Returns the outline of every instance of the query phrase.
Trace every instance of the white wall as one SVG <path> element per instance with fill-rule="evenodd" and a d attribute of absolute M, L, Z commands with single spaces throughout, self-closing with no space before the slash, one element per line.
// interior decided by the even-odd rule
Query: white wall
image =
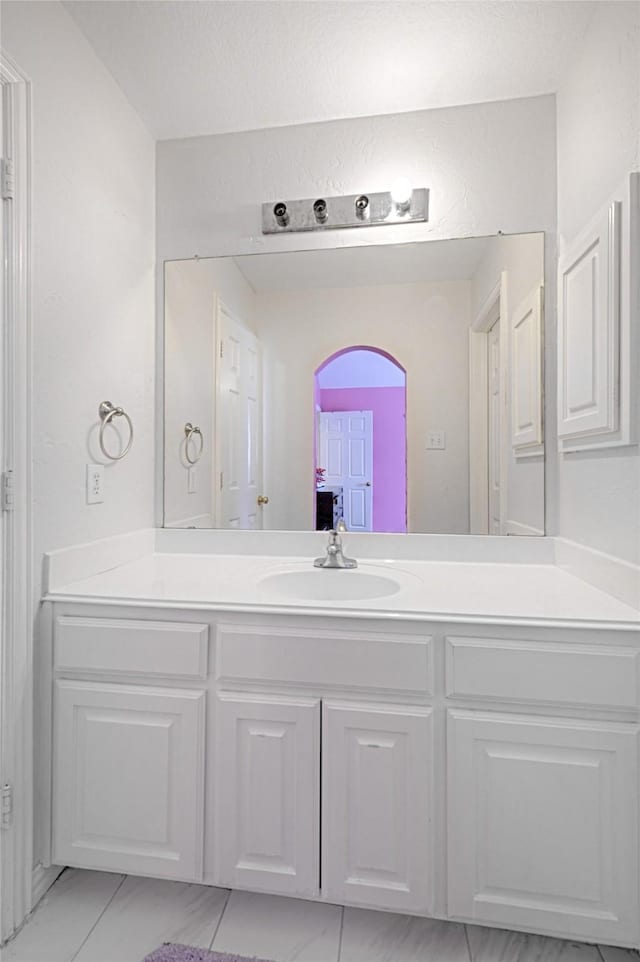
<path fill-rule="evenodd" d="M 157 262 L 186 257 L 366 244 L 533 231 L 546 231 L 547 294 L 552 305 L 547 314 L 547 334 L 553 342 L 555 327 L 556 136 L 555 97 L 547 96 L 388 116 L 366 118 L 162 142 L 157 147 Z M 386 189 L 401 174 L 417 185 L 431 188 L 429 224 L 265 237 L 261 234 L 261 205 L 263 201 Z M 548 450 L 547 516 L 549 533 L 554 533 L 554 444 Z M 546 390 L 548 420 L 554 421 L 555 367 L 548 363 Z M 161 329 L 162 296 L 159 270 L 158 299 Z M 158 363 L 162 371 L 162 346 L 159 342 Z"/>
<path fill-rule="evenodd" d="M 33 423 L 35 593 L 39 597 L 42 554 L 48 550 L 147 526 L 153 521 L 154 328 L 154 145 L 151 137 L 62 5 L 58 2 L 6 3 L 2 5 L 2 47 L 32 81 L 33 132 L 33 299 L 34 390 Z M 136 436 L 128 458 L 105 469 L 105 503 L 87 507 L 85 495 L 85 465 L 96 459 L 95 436 L 98 404 L 107 399 L 124 406 L 133 418 Z"/>
<path fill-rule="evenodd" d="M 640 167 L 640 4 L 610 2 L 596 5 L 593 19 L 577 59 L 570 67 L 558 95 L 558 233 L 567 242 L 588 222 L 627 175 Z M 637 449 L 562 455 L 558 477 L 558 522 L 560 535 L 630 561 L 640 561 L 640 459 Z"/>
<path fill-rule="evenodd" d="M 554 97 L 540 97 L 394 115 L 390 115 L 162 142 L 158 143 L 158 260 L 221 254 L 339 246 L 492 234 L 502 230 L 508 233 L 537 230 L 555 231 L 556 177 Z M 264 201 L 387 189 L 400 174 L 408 177 L 413 184 L 431 188 L 429 224 L 267 237 L 261 235 L 261 205 Z"/>
<path fill-rule="evenodd" d="M 258 333 L 264 348 L 264 377 L 268 401 L 265 407 L 265 490 L 270 499 L 264 518 L 266 528 L 303 529 L 313 528 L 313 500 L 312 477 L 314 426 L 314 372 L 325 359 L 346 346 L 367 344 L 387 351 L 407 370 L 408 527 L 410 532 L 469 533 L 468 397 L 469 282 L 442 283 L 409 284 L 257 294 Z M 426 435 L 429 430 L 445 430 L 447 437 L 446 451 L 426 450 Z"/>
<path fill-rule="evenodd" d="M 507 342 L 511 348 L 511 319 L 521 303 L 543 281 L 544 267 L 544 242 L 540 234 L 524 234 L 499 237 L 492 240 L 472 279 L 471 286 L 471 307 L 472 321 L 477 316 L 500 278 L 502 270 L 507 272 L 507 316 L 500 321 L 509 331 Z M 509 457 L 507 471 L 507 522 L 545 532 L 545 455 L 515 458 L 510 442 L 511 430 L 511 414 L 510 397 L 507 393 L 506 413 L 509 442 Z M 552 429 L 545 448 L 552 451 L 555 435 L 552 422 L 544 427 Z M 556 349 L 553 340 L 547 336 L 546 340 L 547 352 Z M 511 371 L 511 361 L 509 353 L 507 365 Z M 549 322 L 553 324 L 553 310 Z"/>
<path fill-rule="evenodd" d="M 221 299 L 228 310 L 251 327 L 253 322 L 255 294 L 231 258 L 168 262 L 165 266 L 165 369 L 164 386 L 165 402 L 164 419 L 165 441 L 164 474 L 164 526 L 208 527 L 213 524 L 213 477 L 216 470 L 214 436 L 215 414 L 215 357 L 217 298 Z M 189 492 L 184 426 L 187 421 L 199 426 L 203 434 L 203 453 L 195 468 L 194 491 Z M 200 441 L 196 437 L 190 445 L 191 456 L 197 453 Z"/>

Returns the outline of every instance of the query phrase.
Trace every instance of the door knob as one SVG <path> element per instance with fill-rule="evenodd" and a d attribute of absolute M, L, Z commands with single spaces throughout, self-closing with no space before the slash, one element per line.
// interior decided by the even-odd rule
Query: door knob
<path fill-rule="evenodd" d="M 260 495 L 257 499 L 257 504 L 260 505 L 265 505 L 269 503 L 269 499 L 268 496 Z"/>
<path fill-rule="evenodd" d="M 370 487 L 372 482 L 368 481 L 365 483 L 365 487 L 366 486 Z"/>

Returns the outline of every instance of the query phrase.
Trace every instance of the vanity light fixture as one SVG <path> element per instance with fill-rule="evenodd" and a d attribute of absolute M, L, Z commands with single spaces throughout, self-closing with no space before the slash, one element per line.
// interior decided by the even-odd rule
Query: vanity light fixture
<path fill-rule="evenodd" d="M 391 191 L 354 194 L 335 197 L 324 197 L 290 201 L 267 202 L 262 205 L 262 234 L 398 224 L 428 221 L 429 190 L 425 188 L 412 189 L 408 181 L 397 181 Z"/>
<path fill-rule="evenodd" d="M 282 228 L 286 228 L 289 223 L 289 216 L 287 212 L 287 205 L 282 202 L 277 202 L 273 208 L 273 214 L 279 227 Z"/>
<path fill-rule="evenodd" d="M 391 188 L 391 197 L 395 205 L 398 212 L 404 214 L 410 209 L 412 197 L 412 190 L 410 182 L 405 178 L 400 178 L 394 182 Z"/>
<path fill-rule="evenodd" d="M 361 220 L 370 220 L 370 205 L 369 198 L 364 194 L 357 197 L 354 204 L 357 217 Z"/>
<path fill-rule="evenodd" d="M 323 199 L 317 199 L 313 205 L 313 210 L 316 221 L 320 224 L 324 224 L 328 218 L 327 202 Z"/>

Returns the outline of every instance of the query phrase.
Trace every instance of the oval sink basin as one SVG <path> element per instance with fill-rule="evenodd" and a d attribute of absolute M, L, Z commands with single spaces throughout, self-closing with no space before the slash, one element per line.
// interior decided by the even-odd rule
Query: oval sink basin
<path fill-rule="evenodd" d="M 401 584 L 391 577 L 355 570 L 341 569 L 337 570 L 313 568 L 309 570 L 286 571 L 270 574 L 260 579 L 259 586 L 280 596 L 304 600 L 331 601 L 351 601 L 379 598 L 395 594 L 401 590 Z"/>

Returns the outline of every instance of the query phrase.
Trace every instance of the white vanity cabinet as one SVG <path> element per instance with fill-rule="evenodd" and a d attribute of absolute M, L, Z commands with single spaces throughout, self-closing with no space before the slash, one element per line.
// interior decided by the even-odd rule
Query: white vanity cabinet
<path fill-rule="evenodd" d="M 447 710 L 448 911 L 452 916 L 512 928 L 527 928 L 597 941 L 637 943 L 639 938 L 638 829 L 638 774 L 640 686 L 640 651 L 603 632 L 610 644 L 596 644 L 598 633 L 578 633 L 579 644 L 555 640 L 453 636 L 446 639 L 446 686 L 448 698 L 482 705 L 484 710 Z M 627 717 L 622 723 L 606 716 Z"/>
<path fill-rule="evenodd" d="M 638 732 L 634 725 L 471 711 L 450 711 L 448 719 L 449 911 L 454 916 L 511 928 L 530 928 L 607 942 L 621 940 L 638 941 L 638 793 L 637 780 Z"/>
<path fill-rule="evenodd" d="M 204 794 L 203 767 L 204 692 L 175 689 L 57 680 L 55 691 L 54 777 L 53 818 L 54 825 L 53 858 L 56 863 L 173 878 L 196 880 L 202 878 L 202 827 Z"/>
<path fill-rule="evenodd" d="M 52 815 L 52 860 L 58 864 L 189 880 L 202 880 L 205 765 L 205 716 L 208 625 L 129 618 L 88 617 L 80 614 L 61 614 L 54 619 L 53 648 L 55 678 L 53 688 Z"/>
<path fill-rule="evenodd" d="M 215 835 L 215 875 L 221 885 L 288 894 L 319 896 L 320 740 L 320 703 L 318 699 L 274 697 L 240 694 L 220 693 L 216 700 L 215 802 L 212 815 Z"/>
<path fill-rule="evenodd" d="M 640 944 L 639 829 L 640 633 L 630 628 L 425 622 L 277 613 L 202 611 L 56 602 L 52 609 L 53 641 L 52 861 L 61 864 L 171 878 L 635 947 Z"/>
<path fill-rule="evenodd" d="M 322 800 L 322 879 L 325 896 L 332 902 L 380 906 L 417 914 L 428 914 L 432 909 L 432 879 L 434 862 L 431 839 L 433 823 L 432 781 L 433 777 L 432 709 L 418 707 L 402 709 L 397 706 L 326 701 L 323 705 Z"/>

